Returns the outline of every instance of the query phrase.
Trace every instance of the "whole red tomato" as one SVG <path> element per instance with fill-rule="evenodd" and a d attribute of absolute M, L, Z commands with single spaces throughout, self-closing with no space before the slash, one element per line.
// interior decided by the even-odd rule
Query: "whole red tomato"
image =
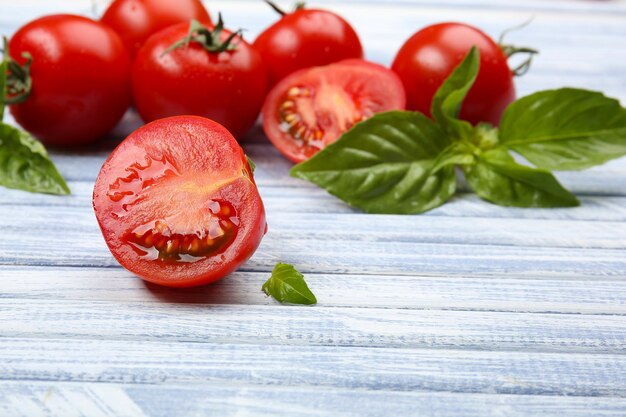
<path fill-rule="evenodd" d="M 283 78 L 299 69 L 325 65 L 346 59 L 363 57 L 363 51 L 358 35 L 348 22 L 341 17 L 329 11 L 299 8 L 291 13 L 285 13 L 270 3 L 282 16 L 280 20 L 272 25 L 259 35 L 253 44 L 254 48 L 260 52 L 267 66 L 270 79 L 270 85 L 274 85 Z"/>
<path fill-rule="evenodd" d="M 237 139 L 245 134 L 256 121 L 265 97 L 267 86 L 267 74 L 260 55 L 237 34 L 221 29 L 221 21 L 213 30 L 193 22 L 192 35 L 188 36 L 191 24 L 185 23 L 172 26 L 152 36 L 140 51 L 134 64 L 132 80 L 135 105 L 143 120 L 147 122 L 164 117 L 189 114 L 210 118 L 225 126 Z"/>
<path fill-rule="evenodd" d="M 226 129 L 211 120 L 193 116 L 181 116 L 155 121 L 140 128 L 128 136 L 111 154 L 104 164 L 96 180 L 93 196 L 93 205 L 98 222 L 109 249 L 122 266 L 146 280 L 162 285 L 177 287 L 187 287 L 206 284 L 219 279 L 234 271 L 254 253 L 266 230 L 265 212 L 247 159 L 238 143 Z"/>
<path fill-rule="evenodd" d="M 108 26 L 81 16 L 67 15 L 52 15 L 32 21 L 17 31 L 10 40 L 9 53 L 17 63 L 28 66 L 28 56 L 32 58 L 30 69 L 31 90 L 25 101 L 11 106 L 10 110 L 16 121 L 25 129 L 47 144 L 54 145 L 80 145 L 97 139 L 112 129 L 124 114 L 130 103 L 130 58 L 119 36 Z"/>
<path fill-rule="evenodd" d="M 515 89 L 513 81 L 513 73 L 507 64 L 507 57 L 498 44 L 486 34 L 474 27 L 459 23 L 441 23 L 424 28 L 409 38 L 399 51 L 391 67 L 402 79 L 407 95 L 407 108 L 429 115 L 432 99 L 437 90 L 474 45 L 478 47 L 480 54 L 480 69 L 475 83 L 468 93 L 460 112 L 460 117 L 473 123 L 488 122 L 498 126 L 503 111 L 515 98 Z"/>
<path fill-rule="evenodd" d="M 132 57 L 135 57 L 140 48 L 151 35 L 167 27 L 177 23 L 188 22 L 193 19 L 209 24 L 211 22 L 210 17 L 200 0 L 114 0 L 102 16 L 101 21 L 111 27 L 120 35 Z"/>

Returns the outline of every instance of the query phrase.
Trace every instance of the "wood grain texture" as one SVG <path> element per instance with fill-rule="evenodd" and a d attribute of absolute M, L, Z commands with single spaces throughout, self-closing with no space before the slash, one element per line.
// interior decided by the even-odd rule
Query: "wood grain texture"
<path fill-rule="evenodd" d="M 423 349 L 321 346 L 194 343 L 164 341 L 136 341 L 132 343 L 110 340 L 42 340 L 34 347 L 32 339 L 6 339 L 0 355 L 5 380 L 18 380 L 144 384 L 200 384 L 205 382 L 214 386 L 233 383 L 282 387 L 304 387 L 396 391 L 412 392 L 416 391 L 559 396 L 625 396 L 624 388 L 620 381 L 626 378 L 626 356 L 599 354 L 594 355 L 523 352 L 494 352 L 447 349 Z M 286 372 L 298 363 L 298 372 Z M 81 363 L 80 369 L 74 366 L 75 361 Z"/>
<path fill-rule="evenodd" d="M 556 173 L 560 181 L 580 197 L 581 208 L 548 210 L 508 209 L 482 202 L 459 180 L 460 193 L 449 203 L 422 216 L 367 216 L 307 183 L 287 176 L 290 166 L 266 141 L 258 125 L 242 145 L 258 166 L 255 176 L 268 213 L 269 231 L 255 256 L 237 272 L 213 286 L 177 291 L 146 284 L 120 267 L 107 250 L 91 208 L 92 183 L 112 147 L 142 123 L 131 110 L 109 137 L 89 150 L 50 152 L 74 193 L 67 198 L 0 190 L 0 417 L 62 417 L 328 416 L 542 416 L 626 416 L 626 158 L 585 171 Z M 622 2 L 563 1 L 427 0 L 318 0 L 312 5 L 330 8 L 349 18 L 361 35 L 368 58 L 387 65 L 402 42 L 418 28 L 437 21 L 466 21 L 494 36 L 534 15 L 530 28 L 510 34 L 510 42 L 541 49 L 529 74 L 516 80 L 519 95 L 565 85 L 602 90 L 626 103 L 626 4 Z M 43 14 L 65 12 L 95 16 L 108 1 L 0 0 L 0 32 L 10 34 L 26 21 Z M 314 307 L 285 307 L 266 297 L 259 289 L 277 261 L 292 262 L 302 271 L 320 303 Z M 246 38 L 252 39 L 277 16 L 259 0 L 208 1 L 211 12 L 222 11 L 229 27 L 247 27 Z"/>
<path fill-rule="evenodd" d="M 622 417 L 626 400 L 612 397 L 559 397 L 429 392 L 368 391 L 366 396 L 362 390 L 355 389 L 284 387 L 271 386 L 265 387 L 232 383 L 215 385 L 210 384 L 144 385 L 139 384 L 125 385 L 102 383 L 64 383 L 30 382 L 26 383 L 0 382 L 0 414 L 11 412 L 11 417 L 46 417 L 52 415 L 75 417 L 142 417 L 146 416 L 161 417 L 273 417 L 284 414 L 314 417 L 327 416 L 352 417 L 375 417 L 383 415 L 413 416 L 516 417 L 587 417 L 592 414 L 599 417 Z M 171 401 L 178 397 L 181 401 Z"/>
<path fill-rule="evenodd" d="M 626 353 L 626 321 L 623 316 L 603 315 L 535 314 L 498 312 L 361 308 L 298 308 L 270 306 L 249 306 L 186 304 L 155 304 L 90 301 L 0 299 L 0 311 L 4 319 L 0 324 L 0 334 L 29 338 L 82 338 L 126 340 L 130 343 L 139 340 L 188 341 L 202 343 L 250 343 L 343 346 L 476 349 L 483 350 L 510 350 L 554 352 Z"/>
<path fill-rule="evenodd" d="M 453 310 L 614 315 L 626 315 L 626 279 L 608 277 L 592 279 L 576 276 L 557 279 L 546 277 L 516 277 L 510 274 L 499 277 L 462 276 L 446 277 L 383 275 L 343 275 L 311 273 L 305 277 L 321 301 L 319 308 L 326 307 Z M 1 297 L 8 299 L 26 299 L 92 301 L 159 303 L 164 302 L 186 304 L 275 305 L 260 289 L 260 284 L 266 280 L 270 273 L 239 271 L 213 285 L 196 289 L 178 290 L 147 284 L 123 269 L 94 267 L 88 269 L 68 267 L 3 266 L 3 283 Z"/>

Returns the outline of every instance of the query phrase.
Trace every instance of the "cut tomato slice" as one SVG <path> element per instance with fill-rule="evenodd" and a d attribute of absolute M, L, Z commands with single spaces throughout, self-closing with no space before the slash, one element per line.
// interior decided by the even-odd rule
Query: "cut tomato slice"
<path fill-rule="evenodd" d="M 146 280 L 167 286 L 184 287 L 206 284 L 223 277 L 233 271 L 254 253 L 266 230 L 264 208 L 243 150 L 229 132 L 219 124 L 208 119 L 192 116 L 181 116 L 158 120 L 144 126 L 133 133 L 116 148 L 104 164 L 96 181 L 93 199 L 95 213 L 109 249 L 122 266 Z"/>
<path fill-rule="evenodd" d="M 265 102 L 263 110 L 263 128 L 268 137 L 281 153 L 294 162 L 304 161 L 337 139 L 355 124 L 380 112 L 405 109 L 406 100 L 404 89 L 399 78 L 390 70 L 380 65 L 357 59 L 350 59 L 334 64 L 297 71 L 285 78 L 273 88 Z"/>

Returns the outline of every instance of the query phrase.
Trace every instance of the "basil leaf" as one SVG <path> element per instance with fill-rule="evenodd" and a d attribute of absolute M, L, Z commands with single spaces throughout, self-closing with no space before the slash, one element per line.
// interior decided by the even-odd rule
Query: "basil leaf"
<path fill-rule="evenodd" d="M 292 265 L 282 263 L 278 263 L 273 270 L 270 278 L 263 284 L 262 289 L 268 296 L 271 296 L 281 303 L 296 304 L 302 304 L 309 305 L 317 303 L 315 295 L 311 292 L 306 283 L 302 274 L 295 269 Z"/>
<path fill-rule="evenodd" d="M 433 99 L 431 110 L 432 115 L 436 122 L 440 124 L 454 139 L 469 138 L 472 131 L 472 125 L 466 121 L 459 120 L 458 117 L 461 107 L 466 96 L 476 79 L 479 70 L 480 62 L 480 53 L 476 46 L 473 46 L 464 59 L 456 68 L 437 91 Z"/>
<path fill-rule="evenodd" d="M 550 170 L 579 170 L 603 163 L 626 154 L 626 109 L 622 108 L 617 100 L 609 98 L 598 92 L 569 88 L 564 88 L 536 93 L 518 100 L 507 108 L 501 121 L 499 137 L 501 144 L 519 153 L 538 167 Z"/>
<path fill-rule="evenodd" d="M 453 164 L 462 162 L 471 156 L 462 154 L 454 148 L 442 129 L 421 113 L 396 111 L 379 114 L 354 126 L 337 141 L 316 154 L 310 159 L 292 168 L 291 175 L 307 180 L 320 186 L 349 204 L 371 213 L 394 213 L 398 214 L 421 213 L 441 205 L 455 193 L 456 182 Z"/>
<path fill-rule="evenodd" d="M 577 198 L 563 187 L 550 172 L 521 165 L 515 162 L 505 149 L 494 149 L 477 156 L 476 164 L 465 166 L 464 170 L 468 183 L 481 198 L 501 206 L 546 208 L 553 207 L 570 207 L 579 205 Z"/>
<path fill-rule="evenodd" d="M 33 192 L 56 194 L 69 194 L 70 190 L 62 177 L 48 156 L 43 145 L 26 132 L 5 124 L 0 124 L 0 185 L 7 187 Z"/>
<path fill-rule="evenodd" d="M 253 161 L 249 156 L 245 155 L 245 156 L 250 167 L 251 173 L 252 171 L 253 175 L 256 168 L 256 164 Z"/>

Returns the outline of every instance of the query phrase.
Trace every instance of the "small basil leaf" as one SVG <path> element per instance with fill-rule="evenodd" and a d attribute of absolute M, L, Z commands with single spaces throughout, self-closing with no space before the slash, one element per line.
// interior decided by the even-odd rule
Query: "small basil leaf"
<path fill-rule="evenodd" d="M 579 170 L 604 163 L 612 159 L 626 155 L 626 109 L 622 108 L 617 100 L 609 98 L 598 92 L 569 88 L 539 92 L 517 100 L 506 109 L 501 122 L 499 137 L 501 144 L 519 153 L 538 167 L 550 170 Z"/>
<path fill-rule="evenodd" d="M 453 195 L 456 185 L 455 172 L 452 164 L 459 163 L 458 158 L 466 160 L 472 156 L 459 155 L 444 132 L 437 124 L 420 113 L 412 112 L 393 111 L 379 114 L 355 126 L 334 143 L 328 146 L 310 159 L 292 168 L 291 175 L 307 180 L 320 186 L 349 204 L 371 213 L 391 213 L 400 214 L 421 213 L 441 205 Z"/>
<path fill-rule="evenodd" d="M 256 166 L 252 159 L 249 156 L 245 155 L 248 163 L 250 167 L 252 173 L 254 174 L 254 172 L 256 168 Z"/>
<path fill-rule="evenodd" d="M 309 305 L 317 303 L 315 295 L 311 292 L 306 283 L 302 274 L 295 269 L 292 265 L 282 263 L 278 263 L 273 270 L 270 278 L 263 284 L 262 289 L 268 296 L 271 296 L 281 303 L 296 304 L 302 304 Z"/>
<path fill-rule="evenodd" d="M 33 192 L 55 194 L 69 194 L 70 190 L 62 177 L 52 162 L 48 157 L 43 145 L 27 133 L 11 126 L 4 124 L 0 124 L 0 185 L 11 188 Z"/>
<path fill-rule="evenodd" d="M 480 52 L 474 45 L 464 59 L 444 82 L 437 91 L 433 99 L 431 110 L 433 118 L 450 134 L 456 139 L 467 138 L 471 135 L 472 127 L 470 123 L 466 121 L 459 120 L 458 117 L 461 107 L 466 96 L 476 79 L 479 70 L 480 62 Z"/>
<path fill-rule="evenodd" d="M 505 149 L 495 149 L 478 155 L 475 165 L 464 166 L 464 170 L 468 183 L 480 197 L 495 204 L 504 206 L 545 208 L 554 207 L 570 207 L 579 205 L 577 198 L 563 187 L 550 172 L 521 165 L 515 162 Z"/>

